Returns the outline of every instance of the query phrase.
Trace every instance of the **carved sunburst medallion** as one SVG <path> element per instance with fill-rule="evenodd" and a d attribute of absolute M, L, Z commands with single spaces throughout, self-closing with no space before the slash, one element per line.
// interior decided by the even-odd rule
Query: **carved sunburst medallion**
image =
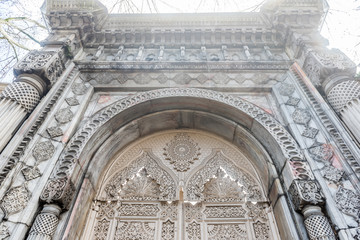
<path fill-rule="evenodd" d="M 178 172 L 183 172 L 187 171 L 194 162 L 194 161 L 199 159 L 200 151 L 198 144 L 193 141 L 187 134 L 183 133 L 179 133 L 167 144 L 164 150 L 165 159 L 170 161 L 171 164 L 173 164 L 175 170 L 180 171 Z"/>

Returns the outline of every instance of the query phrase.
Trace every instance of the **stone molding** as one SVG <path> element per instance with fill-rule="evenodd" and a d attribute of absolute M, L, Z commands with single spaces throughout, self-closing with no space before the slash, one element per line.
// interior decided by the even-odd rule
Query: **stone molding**
<path fill-rule="evenodd" d="M 14 151 L 10 153 L 6 159 L 7 162 L 3 165 L 3 167 L 0 171 L 0 184 L 2 184 L 8 174 L 23 155 L 26 148 L 35 135 L 47 116 L 47 115 L 55 104 L 70 81 L 74 78 L 78 70 L 72 67 L 68 68 L 73 68 L 69 74 L 65 79 L 54 92 L 52 96 L 44 107 L 40 111 L 39 115 L 37 115 L 35 120 L 32 123 L 31 127 L 28 128 L 28 130 L 24 131 L 24 136 L 22 140 L 18 144 Z"/>
<path fill-rule="evenodd" d="M 346 161 L 359 179 L 360 177 L 360 170 L 358 164 L 359 159 L 356 154 L 359 150 L 354 149 L 352 145 L 348 143 L 348 141 L 343 133 L 346 129 L 339 129 L 339 125 L 334 122 L 334 118 L 327 113 L 322 104 L 324 101 L 320 95 L 316 95 L 311 91 L 311 87 L 307 83 L 309 80 L 296 62 L 291 68 L 292 73 L 293 73 L 296 80 L 309 100 L 315 112 L 331 137 L 335 140 L 337 146 Z"/>
<path fill-rule="evenodd" d="M 256 106 L 240 98 L 233 97 L 226 94 L 208 90 L 187 88 L 172 88 L 168 89 L 162 89 L 140 93 L 117 102 L 105 108 L 92 117 L 82 128 L 78 130 L 69 142 L 60 157 L 43 192 L 41 198 L 49 203 L 59 201 L 58 197 L 54 198 L 48 192 L 53 192 L 58 196 L 62 195 L 69 196 L 69 194 L 64 193 L 66 185 L 71 185 L 71 179 L 76 164 L 83 150 L 87 143 L 96 133 L 98 129 L 112 118 L 123 111 L 132 107 L 138 104 L 157 99 L 164 99 L 170 97 L 192 97 L 207 100 L 211 100 L 228 105 L 246 114 L 257 122 L 270 133 L 274 140 L 278 143 L 283 155 L 285 159 L 291 161 L 290 167 L 293 167 L 294 175 L 295 179 L 299 178 L 312 179 L 312 174 L 307 166 L 305 159 L 301 151 L 296 142 L 283 126 L 279 123 L 268 113 Z M 53 189 L 51 184 L 58 179 L 63 179 L 69 183 L 63 185 L 64 187 Z M 299 169 L 299 164 L 305 166 Z"/>

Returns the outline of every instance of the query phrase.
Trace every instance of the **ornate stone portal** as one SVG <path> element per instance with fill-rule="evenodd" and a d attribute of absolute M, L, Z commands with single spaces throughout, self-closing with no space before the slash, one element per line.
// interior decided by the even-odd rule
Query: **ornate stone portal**
<path fill-rule="evenodd" d="M 47 0 L 43 10 L 52 31 L 40 50 L 31 52 L 15 66 L 16 81 L 5 88 L 0 95 L 0 201 L 1 238 L 17 239 L 137 239 L 297 239 L 358 239 L 360 235 L 359 214 L 360 205 L 359 82 L 354 77 L 355 65 L 339 51 L 326 49 L 318 31 L 327 12 L 327 3 L 322 0 L 267 0 L 258 12 L 248 13 L 113 15 L 97 0 Z"/>
<path fill-rule="evenodd" d="M 133 144 L 120 153 L 111 163 L 104 177 L 95 198 L 83 234 L 83 239 L 167 239 L 171 240 L 180 239 L 245 239 L 279 239 L 276 226 L 270 205 L 264 194 L 263 186 L 256 170 L 249 160 L 235 147 L 211 135 L 201 132 L 181 130 L 161 133 L 150 136 Z M 185 158 L 193 164 L 186 164 L 186 169 L 173 166 L 177 164 L 184 163 Z M 193 160 L 196 155 L 196 161 Z"/>

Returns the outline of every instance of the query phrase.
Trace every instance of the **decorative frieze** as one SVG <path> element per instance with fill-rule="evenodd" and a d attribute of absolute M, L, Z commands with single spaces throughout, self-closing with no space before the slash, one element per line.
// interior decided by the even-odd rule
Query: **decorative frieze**
<path fill-rule="evenodd" d="M 307 138 L 314 139 L 315 139 L 319 131 L 317 128 L 315 128 L 307 126 L 301 134 L 303 136 Z"/>
<path fill-rule="evenodd" d="M 84 72 L 83 75 L 86 80 L 87 81 L 94 85 L 98 84 L 121 85 L 131 82 L 141 85 L 152 84 L 150 83 L 156 82 L 162 85 L 168 84 L 170 82 L 178 84 L 189 84 L 194 83 L 203 85 L 209 82 L 216 84 L 227 84 L 231 82 L 235 82 L 239 84 L 242 84 L 246 82 L 251 82 L 255 85 L 261 85 L 280 81 L 283 74 L 281 73 L 268 73 L 264 72 L 258 73 L 244 73 L 232 72 L 228 73 L 220 72 L 207 72 L 203 73 L 195 72 L 150 72 L 152 73 L 134 72 L 130 73 L 114 72 L 95 71 L 93 72 Z"/>
<path fill-rule="evenodd" d="M 206 206 L 204 213 L 207 219 L 208 218 L 245 218 L 246 212 L 246 210 L 240 205 L 238 206 Z"/>
<path fill-rule="evenodd" d="M 159 207 L 155 204 L 123 204 L 117 209 L 121 217 L 122 216 L 151 216 L 156 217 L 157 215 L 160 211 Z"/>

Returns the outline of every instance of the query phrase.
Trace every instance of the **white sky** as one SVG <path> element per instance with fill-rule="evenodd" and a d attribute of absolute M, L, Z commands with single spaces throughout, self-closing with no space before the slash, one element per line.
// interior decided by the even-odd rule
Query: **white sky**
<path fill-rule="evenodd" d="M 328 0 L 330 9 L 322 30 L 322 35 L 328 39 L 330 48 L 338 48 L 350 57 L 356 64 L 360 64 L 360 0 Z M 113 5 L 117 0 L 100 0 L 110 11 L 115 13 L 120 12 L 134 12 L 138 11 L 147 12 L 165 12 L 169 13 L 190 12 L 225 12 L 248 11 L 258 11 L 261 4 L 264 0 L 132 0 L 133 4 L 124 4 L 125 0 L 121 5 Z M 2 0 L 0 4 L 0 17 L 5 18 L 9 15 L 13 16 L 14 12 L 25 12 L 34 19 L 41 19 L 40 7 L 44 0 Z M 20 8 L 15 5 L 9 8 L 6 4 L 15 1 L 20 2 L 23 8 Z M 11 82 L 13 77 L 9 73 L 5 78 L 1 79 L 2 82 Z M 35 44 L 31 44 L 30 47 L 35 48 L 40 48 Z M 38 38 L 44 38 L 47 32 L 43 33 Z"/>

